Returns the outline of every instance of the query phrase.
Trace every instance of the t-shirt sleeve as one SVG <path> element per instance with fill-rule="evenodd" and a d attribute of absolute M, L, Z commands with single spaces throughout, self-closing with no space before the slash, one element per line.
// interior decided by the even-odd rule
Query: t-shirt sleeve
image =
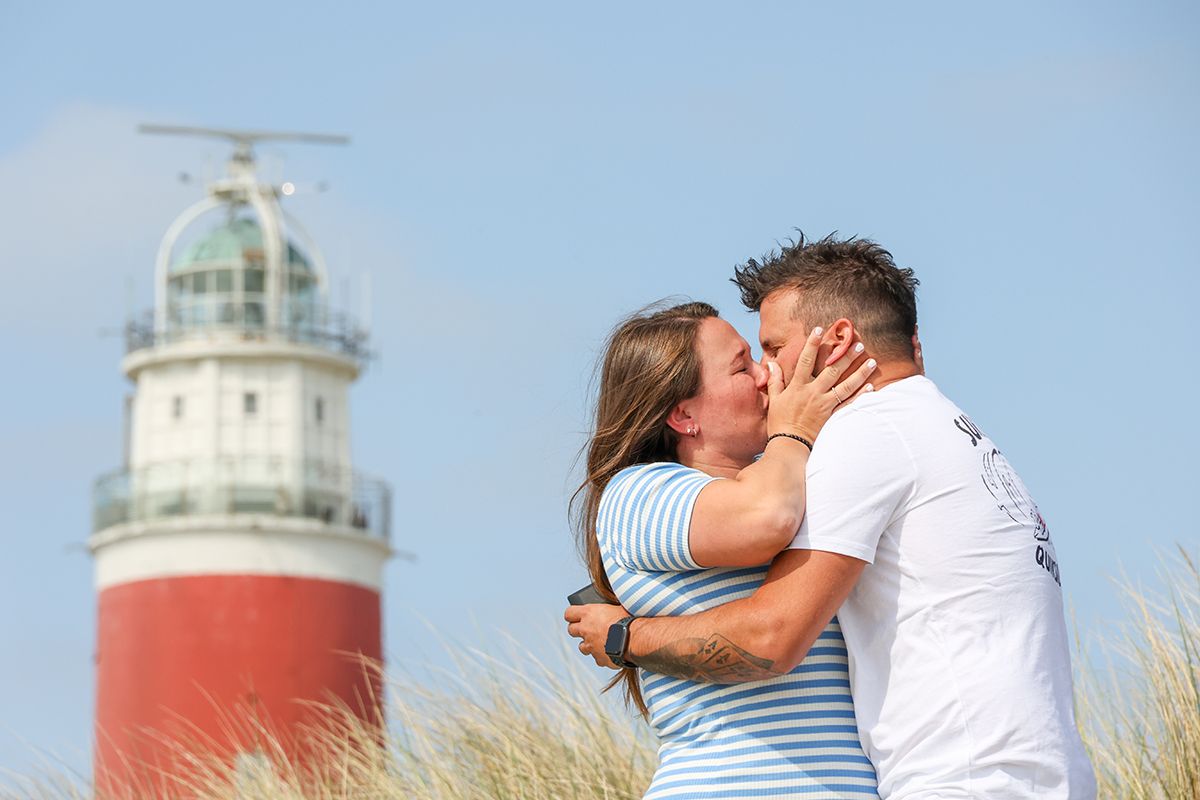
<path fill-rule="evenodd" d="M 688 571 L 702 568 L 691 555 L 688 538 L 691 516 L 699 493 L 714 477 L 676 463 L 654 463 L 627 468 L 612 479 L 602 495 L 597 518 L 597 537 L 602 553 L 626 569 L 645 571 Z"/>
<path fill-rule="evenodd" d="M 829 421 L 821 432 L 819 442 L 810 458 L 806 472 L 807 505 L 802 525 L 788 549 L 819 550 L 847 555 L 872 563 L 880 537 L 903 504 L 911 497 L 915 484 L 916 471 L 907 447 L 896 430 L 871 412 L 850 407 Z"/>

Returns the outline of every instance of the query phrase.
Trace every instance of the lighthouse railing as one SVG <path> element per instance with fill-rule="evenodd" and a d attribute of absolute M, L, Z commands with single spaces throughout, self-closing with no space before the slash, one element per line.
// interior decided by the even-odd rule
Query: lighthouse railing
<path fill-rule="evenodd" d="M 283 341 L 324 348 L 363 362 L 368 361 L 371 355 L 367 345 L 367 334 L 350 315 L 322 307 L 309 317 L 275 327 L 267 327 L 260 316 L 257 320 L 232 316 L 227 320 L 216 314 L 203 320 L 172 320 L 164 331 L 155 330 L 152 313 L 126 321 L 124 332 L 127 353 L 185 341 Z"/>
<path fill-rule="evenodd" d="M 164 461 L 133 469 L 118 469 L 97 478 L 93 492 L 93 529 L 97 531 L 124 523 L 210 515 L 238 515 L 253 514 L 307 519 L 357 531 L 365 536 L 387 540 L 390 536 L 391 491 L 384 481 L 330 462 L 315 460 L 298 461 L 272 457 L 233 457 L 229 458 Z"/>

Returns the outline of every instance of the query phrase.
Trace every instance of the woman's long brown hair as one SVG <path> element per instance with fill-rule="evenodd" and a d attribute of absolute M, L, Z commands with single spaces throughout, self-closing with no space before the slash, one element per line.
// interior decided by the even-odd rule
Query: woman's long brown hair
<path fill-rule="evenodd" d="M 609 482 L 620 470 L 635 464 L 677 460 L 678 435 L 665 423 L 670 412 L 678 403 L 697 394 L 700 388 L 700 366 L 694 345 L 701 320 L 719 315 L 715 308 L 703 302 L 691 302 L 655 311 L 644 310 L 621 322 L 610 335 L 604 352 L 596 400 L 595 425 L 584 451 L 586 455 L 586 477 L 571 499 L 571 511 L 580 551 L 595 587 L 609 601 L 618 602 L 603 565 L 597 539 L 596 524 L 601 495 Z M 635 669 L 624 669 L 605 687 L 606 691 L 622 681 L 625 700 L 635 705 L 644 716 L 648 714 Z"/>

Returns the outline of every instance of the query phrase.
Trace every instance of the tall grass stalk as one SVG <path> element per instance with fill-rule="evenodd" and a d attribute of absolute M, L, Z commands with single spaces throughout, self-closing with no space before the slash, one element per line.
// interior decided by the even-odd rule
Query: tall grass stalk
<path fill-rule="evenodd" d="M 1166 566 L 1165 594 L 1149 595 L 1127 584 L 1123 588 L 1129 619 L 1100 644 L 1107 657 L 1105 668 L 1085 668 L 1077 681 L 1077 705 L 1081 731 L 1097 774 L 1099 797 L 1115 800 L 1195 800 L 1200 798 L 1200 572 L 1196 559 L 1180 548 L 1178 559 Z"/>

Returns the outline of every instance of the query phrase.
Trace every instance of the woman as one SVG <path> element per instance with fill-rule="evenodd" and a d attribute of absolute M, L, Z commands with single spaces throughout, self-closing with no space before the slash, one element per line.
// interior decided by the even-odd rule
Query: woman
<path fill-rule="evenodd" d="M 590 574 L 600 592 L 638 616 L 694 613 L 751 594 L 764 578 L 767 562 L 793 539 L 804 512 L 804 473 L 812 441 L 837 406 L 858 391 L 869 391 L 873 360 L 850 372 L 862 349 L 849 351 L 810 380 L 821 331 L 810 334 L 791 384 L 785 389 L 778 364 L 753 362 L 747 342 L 706 303 L 689 303 L 629 318 L 616 329 L 609 340 L 601 372 L 595 430 L 587 449 L 587 478 L 576 495 L 583 500 L 577 522 Z M 645 798 L 787 797 L 854 798 L 876 797 L 875 773 L 860 747 L 849 690 L 845 646 L 835 619 L 802 663 L 789 674 L 753 683 L 719 686 L 625 668 L 617 678 L 660 738 L 660 764 Z"/>

